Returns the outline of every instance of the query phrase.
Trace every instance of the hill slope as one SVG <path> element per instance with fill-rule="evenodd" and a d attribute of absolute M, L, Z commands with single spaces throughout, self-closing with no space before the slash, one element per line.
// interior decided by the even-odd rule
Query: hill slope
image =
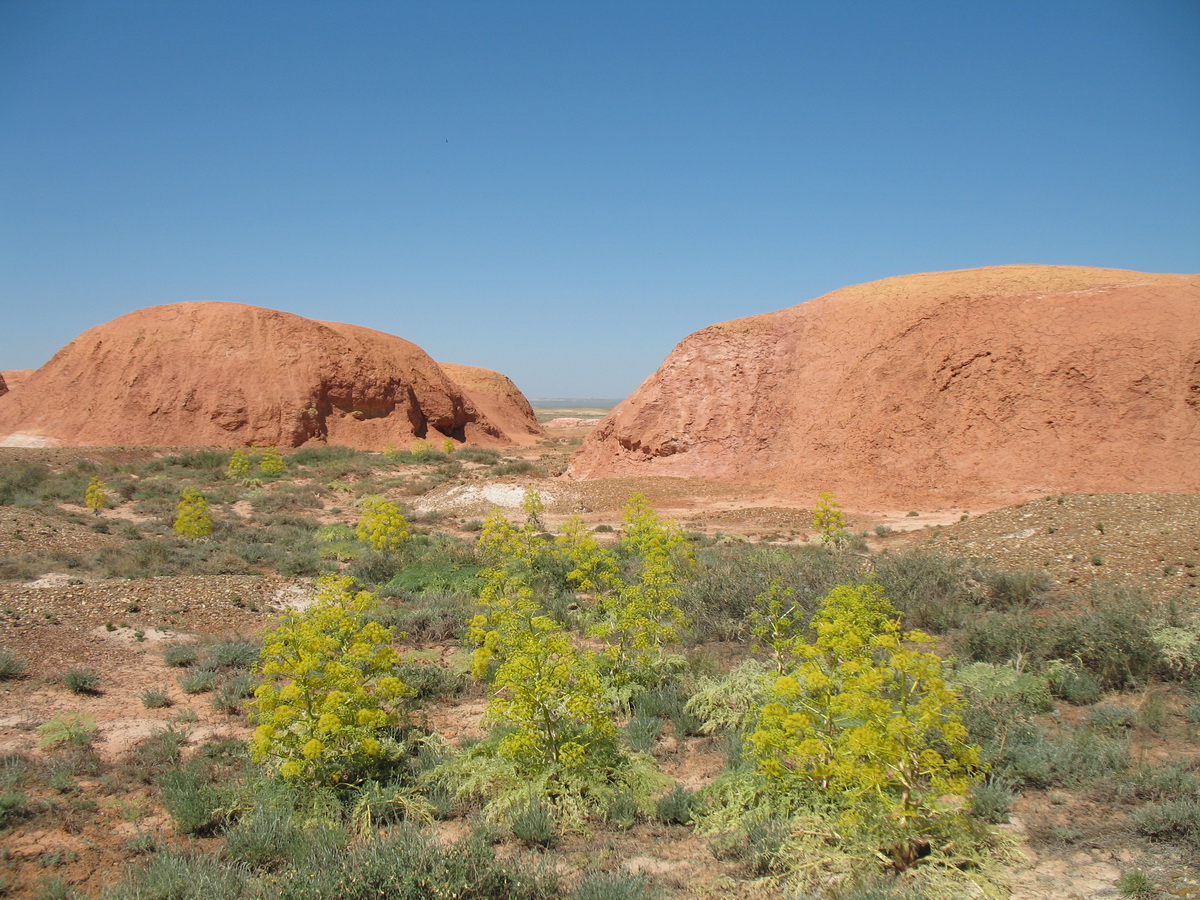
<path fill-rule="evenodd" d="M 292 447 L 311 442 L 341 444 L 363 449 L 405 446 L 416 437 L 440 437 L 490 444 L 511 444 L 514 438 L 482 412 L 424 351 L 407 340 L 358 326 L 316 321 L 282 312 L 233 303 L 198 302 L 163 305 L 139 310 L 84 332 L 0 401 L 0 443 L 19 445 L 143 444 L 240 446 L 253 444 Z"/>
<path fill-rule="evenodd" d="M 651 377 L 596 427 L 570 464 L 575 478 L 629 475 L 713 477 L 774 486 L 781 494 L 807 495 L 826 489 L 859 503 L 929 501 L 957 505 L 996 504 L 1042 491 L 1198 491 L 1200 481 L 1200 276 L 1058 266 L 1005 266 L 913 275 L 849 287 L 785 310 L 714 325 L 685 338 Z"/>

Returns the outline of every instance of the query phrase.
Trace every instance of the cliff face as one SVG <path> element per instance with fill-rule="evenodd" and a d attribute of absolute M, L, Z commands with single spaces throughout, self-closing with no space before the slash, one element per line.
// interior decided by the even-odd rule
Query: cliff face
<path fill-rule="evenodd" d="M 652 377 L 596 427 L 570 464 L 575 478 L 644 474 L 737 479 L 803 497 L 824 489 L 861 502 L 939 501 L 949 505 L 1002 502 L 1041 491 L 1200 491 L 1200 276 L 1049 266 L 1008 266 L 906 276 L 842 289 L 790 309 L 711 326 L 686 338 Z"/>
<path fill-rule="evenodd" d="M 400 338 L 353 325 L 320 322 L 281 312 L 231 303 L 201 302 L 165 305 L 139 310 L 83 333 L 0 403 L 0 442 L 20 445 L 57 444 L 272 445 L 292 447 L 314 441 L 369 449 L 402 446 L 416 437 L 446 436 L 480 443 L 505 444 L 512 442 L 418 346 Z"/>

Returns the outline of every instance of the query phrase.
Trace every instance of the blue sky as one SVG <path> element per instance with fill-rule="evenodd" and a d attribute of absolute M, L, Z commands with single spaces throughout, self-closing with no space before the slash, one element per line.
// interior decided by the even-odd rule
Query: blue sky
<path fill-rule="evenodd" d="M 529 396 L 620 397 L 636 387 L 686 334 L 714 322 L 786 307 L 845 285 L 914 272 L 1010 263 L 1053 263 L 1181 272 L 1200 272 L 1200 5 L 1192 0 L 944 2 L 620 2 L 341 2 L 0 0 L 0 369 L 36 367 L 85 329 L 147 305 L 199 299 L 242 302 L 376 328 L 413 340 L 439 360 L 486 366 L 508 373 Z"/>

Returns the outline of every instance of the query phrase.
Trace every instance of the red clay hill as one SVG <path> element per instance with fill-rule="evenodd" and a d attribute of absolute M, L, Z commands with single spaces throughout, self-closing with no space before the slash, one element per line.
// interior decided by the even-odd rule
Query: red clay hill
<path fill-rule="evenodd" d="M 785 310 L 714 325 L 685 338 L 652 376 L 593 430 L 573 460 L 568 474 L 576 478 L 641 475 L 710 477 L 764 486 L 783 496 L 814 499 L 820 489 L 863 507 L 929 503 L 946 507 L 998 505 L 1041 492 L 1200 491 L 1200 276 L 1072 267 L 1019 265 L 905 276 L 849 287 Z"/>
<path fill-rule="evenodd" d="M 404 448 L 418 436 L 439 442 L 445 437 L 488 445 L 531 443 L 541 434 L 531 410 L 523 421 L 517 388 L 497 373 L 489 374 L 506 389 L 495 397 L 485 376 L 473 377 L 469 386 L 460 385 L 413 342 L 359 326 L 315 321 L 287 313 L 234 303 L 190 302 L 144 308 L 87 331 L 58 352 L 48 363 L 0 398 L 0 443 L 11 446 L 136 444 L 293 447 L 313 442 L 345 445 L 362 449 Z"/>

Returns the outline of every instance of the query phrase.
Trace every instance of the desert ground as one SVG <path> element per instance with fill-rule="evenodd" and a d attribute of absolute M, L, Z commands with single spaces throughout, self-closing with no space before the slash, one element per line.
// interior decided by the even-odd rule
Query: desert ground
<path fill-rule="evenodd" d="M 716 677 L 752 655 L 745 606 L 766 584 L 757 567 L 765 560 L 782 571 L 800 554 L 826 554 L 851 570 L 909 579 L 906 617 L 934 633 L 943 656 L 1003 663 L 1001 624 L 1037 631 L 1041 622 L 1094 610 L 1095 668 L 1080 655 L 1081 684 L 1056 687 L 1053 702 L 1027 719 L 1041 761 L 994 763 L 993 823 L 1011 844 L 995 881 L 1003 895 L 1022 900 L 1132 896 L 1200 897 L 1200 814 L 1195 793 L 1200 702 L 1196 648 L 1172 660 L 1143 660 L 1115 673 L 1130 637 L 1122 628 L 1149 619 L 1194 636 L 1200 600 L 1200 495 L 1160 494 L 1049 494 L 997 509 L 847 508 L 846 545 L 826 550 L 813 523 L 813 507 L 728 481 L 638 476 L 577 481 L 563 477 L 569 458 L 602 409 L 537 409 L 548 435 L 537 446 L 419 460 L 402 453 L 288 453 L 286 473 L 244 485 L 225 478 L 229 450 L 115 447 L 0 450 L 6 492 L 0 506 L 0 812 L 0 896 L 27 898 L 194 896 L 138 874 L 162 860 L 219 859 L 271 885 L 281 863 L 250 856 L 249 810 L 235 804 L 197 825 L 179 806 L 179 773 L 203 773 L 203 791 L 249 778 L 247 701 L 262 633 L 285 611 L 308 603 L 318 571 L 338 568 L 379 587 L 352 535 L 363 497 L 379 494 L 403 505 L 416 535 L 455 542 L 458 563 L 466 566 L 483 519 L 497 507 L 518 522 L 527 488 L 540 493 L 547 533 L 578 515 L 601 540 L 618 533 L 629 495 L 641 492 L 658 515 L 677 522 L 709 569 L 682 605 L 692 623 L 680 647 L 691 678 Z M 770 860 L 770 846 L 726 845 L 676 815 L 612 816 L 541 840 L 492 824 L 489 845 L 497 861 L 551 878 L 553 897 L 795 897 Z M 406 667 L 423 674 L 412 721 L 453 748 L 483 738 L 488 688 L 468 676 L 470 601 L 449 590 L 461 573 L 412 560 L 382 592 L 380 620 L 395 627 Z M 735 753 L 726 735 L 704 733 L 676 700 L 674 707 L 630 714 L 657 724 L 640 739 L 665 777 L 701 798 Z M 179 490 L 195 484 L 208 496 L 216 527 L 211 538 L 190 541 L 171 532 Z M 477 806 L 445 800 L 422 829 L 447 846 L 482 828 Z M 111 499 L 96 515 L 83 504 L 92 477 L 104 478 Z M 818 896 L 910 897 L 898 875 L 894 885 Z M 244 896 L 225 885 L 210 896 Z"/>

